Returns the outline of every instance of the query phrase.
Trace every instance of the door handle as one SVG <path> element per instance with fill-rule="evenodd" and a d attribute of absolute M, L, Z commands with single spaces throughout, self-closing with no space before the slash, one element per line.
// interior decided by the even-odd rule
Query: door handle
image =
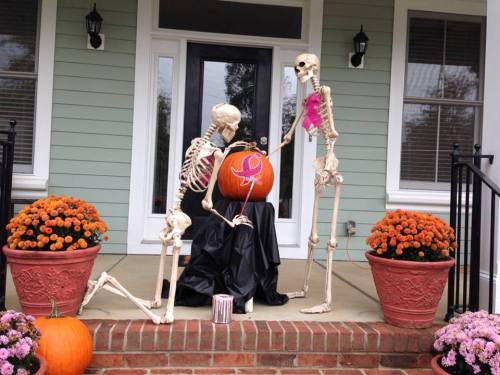
<path fill-rule="evenodd" d="M 264 136 L 260 137 L 260 144 L 263 145 L 267 145 L 268 141 L 268 138 Z"/>

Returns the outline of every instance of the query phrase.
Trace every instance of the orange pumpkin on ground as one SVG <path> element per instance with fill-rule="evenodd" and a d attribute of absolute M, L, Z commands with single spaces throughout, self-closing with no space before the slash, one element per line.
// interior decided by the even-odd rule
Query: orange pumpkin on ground
<path fill-rule="evenodd" d="M 219 171 L 218 178 L 218 185 L 222 195 L 226 198 L 232 200 L 244 201 L 246 198 L 253 181 L 255 181 L 254 186 L 249 198 L 250 201 L 254 201 L 265 200 L 273 185 L 274 179 L 274 173 L 271 165 L 267 157 L 263 154 L 257 151 L 251 150 L 245 150 L 230 154 L 223 162 Z"/>
<path fill-rule="evenodd" d="M 46 375 L 82 375 L 92 359 L 92 338 L 88 328 L 79 320 L 73 317 L 60 316 L 55 302 L 52 301 L 52 313 L 47 317 L 40 317 L 36 319 L 35 324 L 41 333 L 37 353 L 43 356 L 47 361 L 47 370 Z"/>

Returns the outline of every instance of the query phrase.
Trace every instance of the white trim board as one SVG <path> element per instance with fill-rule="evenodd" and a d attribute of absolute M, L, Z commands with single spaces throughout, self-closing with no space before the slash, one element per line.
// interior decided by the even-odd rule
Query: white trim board
<path fill-rule="evenodd" d="M 303 7 L 303 34 L 301 40 L 270 38 L 161 29 L 156 28 L 158 16 L 158 0 L 138 0 L 133 131 L 132 150 L 132 160 L 127 249 L 127 254 L 156 254 L 160 252 L 159 231 L 164 227 L 164 215 L 151 214 L 151 201 L 152 161 L 154 146 L 154 138 L 155 98 L 153 94 L 156 83 L 155 60 L 160 56 L 167 56 L 174 59 L 173 76 L 173 98 L 171 118 L 171 135 L 168 188 L 167 197 L 167 206 L 171 206 L 174 194 L 179 184 L 178 178 L 173 177 L 179 175 L 182 160 L 182 142 L 184 117 L 185 69 L 188 41 L 206 43 L 226 44 L 251 47 L 265 47 L 273 49 L 273 76 L 281 76 L 281 71 L 284 65 L 291 65 L 295 56 L 300 53 L 310 51 L 320 56 L 321 50 L 323 0 L 283 0 L 278 3 L 285 5 L 297 5 Z M 278 233 L 284 240 L 281 254 L 283 258 L 306 258 L 312 202 L 312 195 L 305 193 L 311 189 L 308 185 L 315 178 L 312 166 L 316 153 L 316 138 L 311 142 L 298 131 L 295 152 L 301 165 L 295 169 L 294 178 L 299 182 L 296 203 L 294 220 L 276 219 L 277 226 L 286 227 L 294 225 L 296 238 L 290 242 L 283 233 Z M 273 149 L 281 140 L 280 121 L 281 88 L 279 80 L 274 79 L 272 83 L 269 140 L 269 149 Z M 277 201 L 278 189 L 274 188 L 269 195 L 270 200 Z M 279 164 L 279 155 L 275 155 L 271 159 L 276 171 Z M 190 243 L 186 241 L 183 252 L 189 253 Z M 269 1 L 255 0 L 256 3 L 277 3 Z"/>
<path fill-rule="evenodd" d="M 387 208 L 416 208 L 439 212 L 445 212 L 449 203 L 449 192 L 447 200 L 443 192 L 428 190 L 420 190 L 400 189 L 400 163 L 402 128 L 403 102 L 405 80 L 407 31 L 408 11 L 425 11 L 480 16 L 486 16 L 486 0 L 395 0 L 392 51 L 388 132 L 386 185 L 387 203 Z M 411 201 L 416 204 L 410 205 Z"/>
<path fill-rule="evenodd" d="M 34 199 L 47 196 L 49 172 L 52 111 L 54 66 L 57 8 L 57 0 L 42 0 L 41 5 L 38 54 L 38 69 L 34 131 L 33 174 L 14 173 L 13 178 L 13 183 L 12 198 L 17 199 Z"/>

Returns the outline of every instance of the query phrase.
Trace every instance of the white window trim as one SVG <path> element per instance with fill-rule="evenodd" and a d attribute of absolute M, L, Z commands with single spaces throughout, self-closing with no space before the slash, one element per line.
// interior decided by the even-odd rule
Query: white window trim
<path fill-rule="evenodd" d="M 38 52 L 38 70 L 34 129 L 33 134 L 34 139 L 33 148 L 33 174 L 14 173 L 13 180 L 12 199 L 35 199 L 47 196 L 48 190 L 49 167 L 50 159 L 50 146 L 52 111 L 54 63 L 56 29 L 57 9 L 57 0 L 42 0 L 41 4 L 40 25 Z"/>
<path fill-rule="evenodd" d="M 400 208 L 426 210 L 437 212 L 447 212 L 449 204 L 449 192 L 443 191 L 400 189 L 400 173 L 403 103 L 405 80 L 408 11 L 425 11 L 480 16 L 486 16 L 486 0 L 395 0 L 392 52 L 390 95 L 387 154 L 386 199 L 386 209 Z"/>
<path fill-rule="evenodd" d="M 150 105 L 151 86 L 154 79 L 151 67 L 154 41 L 159 39 L 166 42 L 179 41 L 178 49 L 173 49 L 168 55 L 185 62 L 187 40 L 223 44 L 234 44 L 236 39 L 238 45 L 255 47 L 264 46 L 273 46 L 273 59 L 282 53 L 286 55 L 289 51 L 302 52 L 309 51 L 320 56 L 321 46 L 323 11 L 323 0 L 247 0 L 251 2 L 303 6 L 303 29 L 307 36 L 303 35 L 302 40 L 283 39 L 199 32 L 167 29 L 161 30 L 155 27 L 158 17 L 158 0 L 138 0 L 134 102 L 131 174 L 127 246 L 127 254 L 154 254 L 160 251 L 158 229 L 151 227 L 145 228 L 148 224 L 147 219 L 155 216 L 163 219 L 164 215 L 152 214 L 148 212 L 150 197 L 146 186 L 151 174 L 148 150 L 152 128 Z M 184 124 L 184 110 L 176 110 L 184 107 L 185 84 L 181 77 L 185 77 L 185 65 L 177 64 L 178 68 L 174 68 L 173 95 L 176 95 L 176 108 L 172 107 L 171 130 L 179 133 L 171 135 L 171 140 L 175 137 L 182 137 L 183 127 L 176 124 Z M 299 225 L 298 241 L 294 244 L 283 246 L 281 253 L 282 258 L 305 258 L 307 254 L 307 244 L 310 228 L 306 225 Z M 304 166 L 311 165 L 316 157 L 316 137 L 310 142 L 302 136 L 302 145 L 304 152 L 302 162 Z M 169 175 L 175 176 L 179 174 L 183 154 L 181 142 L 177 142 L 173 156 L 169 162 Z M 300 205 L 298 209 L 298 218 L 309 218 L 313 195 L 301 193 Z M 169 178 L 167 203 L 169 207 L 173 197 L 173 192 L 178 186 L 179 180 Z M 312 181 L 314 177 L 314 168 L 303 168 L 300 177 L 304 181 Z M 269 150 L 279 145 L 280 140 L 271 136 L 272 128 L 270 128 Z M 279 88 L 275 83 L 271 100 L 279 102 L 280 94 Z M 191 244 L 186 240 L 181 253 L 187 254 Z M 283 67 L 274 60 L 273 64 L 277 69 Z M 272 159 L 275 164 L 280 160 L 275 154 Z M 278 112 L 271 112 L 271 118 L 277 118 Z M 270 196 L 278 194 L 276 188 L 270 192 Z M 281 71 L 276 70 L 272 73 L 281 75 Z M 147 124 L 147 131 L 143 128 Z"/>

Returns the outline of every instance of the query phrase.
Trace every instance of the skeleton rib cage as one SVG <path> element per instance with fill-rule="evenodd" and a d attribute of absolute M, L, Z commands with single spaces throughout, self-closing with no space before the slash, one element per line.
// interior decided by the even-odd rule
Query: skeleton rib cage
<path fill-rule="evenodd" d="M 195 138 L 186 153 L 186 157 L 181 169 L 180 176 L 181 185 L 179 191 L 183 195 L 188 188 L 195 192 L 203 192 L 207 190 L 214 166 L 213 152 L 218 148 L 215 145 L 203 138 Z M 208 155 L 200 157 L 202 151 Z"/>

